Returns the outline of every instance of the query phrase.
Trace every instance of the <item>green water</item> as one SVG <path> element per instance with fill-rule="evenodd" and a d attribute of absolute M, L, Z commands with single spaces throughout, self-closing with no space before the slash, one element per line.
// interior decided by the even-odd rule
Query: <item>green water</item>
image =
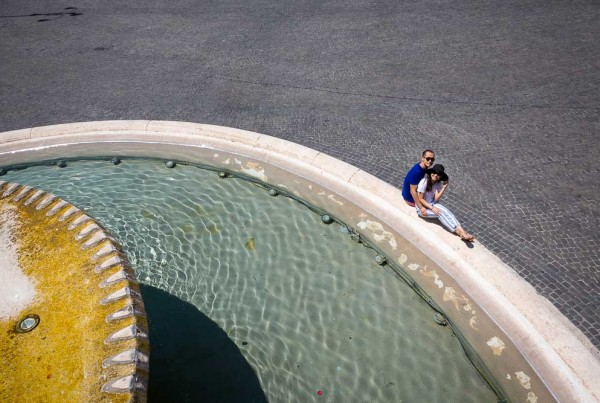
<path fill-rule="evenodd" d="M 468 360 L 450 328 L 435 324 L 433 310 L 391 271 L 374 263 L 375 252 L 351 240 L 344 228 L 338 224 L 324 225 L 319 216 L 290 198 L 269 196 L 264 189 L 238 178 L 220 179 L 215 172 L 185 165 L 169 170 L 159 161 L 127 160 L 116 166 L 106 161 L 71 161 L 67 167 L 37 166 L 8 173 L 2 180 L 18 182 L 46 190 L 78 206 L 102 223 L 122 244 L 141 284 L 150 324 L 151 350 L 149 401 L 387 402 L 495 402 L 498 398 Z"/>

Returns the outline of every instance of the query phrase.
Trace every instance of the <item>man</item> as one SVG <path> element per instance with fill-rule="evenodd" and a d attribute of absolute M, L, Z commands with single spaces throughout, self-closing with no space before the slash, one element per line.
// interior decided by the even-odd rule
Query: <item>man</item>
<path fill-rule="evenodd" d="M 427 171 L 433 164 L 435 160 L 435 153 L 431 150 L 427 149 L 422 154 L 421 161 L 412 167 L 407 174 L 404 180 L 402 191 L 403 198 L 407 204 L 414 207 L 416 205 L 423 215 L 423 216 L 427 216 L 427 211 L 425 207 L 420 204 L 417 195 L 417 187 L 422 178 L 424 177 Z"/>

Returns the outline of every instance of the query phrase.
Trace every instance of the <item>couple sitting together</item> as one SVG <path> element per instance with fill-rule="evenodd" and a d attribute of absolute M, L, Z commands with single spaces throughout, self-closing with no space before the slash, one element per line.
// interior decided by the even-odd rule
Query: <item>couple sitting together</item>
<path fill-rule="evenodd" d="M 435 218 L 439 219 L 442 225 L 465 241 L 473 241 L 474 237 L 463 229 L 454 215 L 444 206 L 439 202 L 448 185 L 448 176 L 445 172 L 444 166 L 440 164 L 433 165 L 435 158 L 433 150 L 425 150 L 422 154 L 421 161 L 413 166 L 405 177 L 403 185 L 402 194 L 407 204 L 416 208 L 418 215 L 423 218 Z"/>

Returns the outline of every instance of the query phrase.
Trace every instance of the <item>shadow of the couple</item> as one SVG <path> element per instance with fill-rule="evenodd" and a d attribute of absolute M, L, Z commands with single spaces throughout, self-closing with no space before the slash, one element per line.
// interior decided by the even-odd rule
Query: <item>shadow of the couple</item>
<path fill-rule="evenodd" d="M 220 327 L 201 312 L 193 305 L 157 288 L 146 285 L 140 285 L 148 317 L 151 353 L 148 398 L 149 402 L 266 402 L 267 400 L 256 374 L 236 345 Z"/>

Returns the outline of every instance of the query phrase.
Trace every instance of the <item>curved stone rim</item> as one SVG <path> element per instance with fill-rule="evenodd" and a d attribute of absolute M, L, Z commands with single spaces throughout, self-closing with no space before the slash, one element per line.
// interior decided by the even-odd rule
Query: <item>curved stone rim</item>
<path fill-rule="evenodd" d="M 97 304 L 107 305 L 125 299 L 125 305 L 120 307 L 105 318 L 105 323 L 111 323 L 126 318 L 132 318 L 132 323 L 115 331 L 108 328 L 103 340 L 97 340 L 98 343 L 110 344 L 123 340 L 145 340 L 147 347 L 148 335 L 145 326 L 140 326 L 140 321 L 145 321 L 145 309 L 132 268 L 118 243 L 103 226 L 79 208 L 49 192 L 17 183 L 0 180 L 0 199 L 6 199 L 18 205 L 30 206 L 48 218 L 57 216 L 65 231 L 71 232 L 73 241 L 83 250 L 95 247 L 99 248 L 94 254 L 90 263 L 101 276 L 100 288 L 111 286 L 121 287 L 116 291 L 106 294 Z M 102 361 L 102 376 L 105 380 L 98 393 L 123 393 L 130 394 L 130 399 L 137 401 L 145 401 L 147 392 L 149 355 L 146 348 L 140 348 L 139 342 L 136 347 L 121 351 L 117 344 L 114 348 L 114 354 Z M 105 371 L 112 366 L 134 364 L 132 371 L 124 376 L 112 378 Z M 119 272 L 108 274 L 118 268 Z"/>
<path fill-rule="evenodd" d="M 600 397 L 600 355 L 583 334 L 574 326 L 547 300 L 541 296 L 513 270 L 481 245 L 470 250 L 454 236 L 418 218 L 412 209 L 403 204 L 400 191 L 366 172 L 325 154 L 294 143 L 254 132 L 203 124 L 144 120 L 146 121 L 114 121 L 75 123 L 17 130 L 0 134 L 0 156 L 7 166 L 33 162 L 45 153 L 56 158 L 68 156 L 78 157 L 93 156 L 80 151 L 78 155 L 69 155 L 72 145 L 110 143 L 116 156 L 148 156 L 149 152 L 141 151 L 144 144 L 149 144 L 192 149 L 198 151 L 207 149 L 242 156 L 274 166 L 299 177 L 308 179 L 352 201 L 387 224 L 398 234 L 432 259 L 450 281 L 454 281 L 502 330 L 534 370 L 555 399 L 568 401 L 598 401 Z M 189 159 L 194 159 L 193 152 L 181 151 Z M 434 302 L 442 301 L 442 296 L 433 295 Z M 137 155 L 136 146 L 141 146 Z"/>

